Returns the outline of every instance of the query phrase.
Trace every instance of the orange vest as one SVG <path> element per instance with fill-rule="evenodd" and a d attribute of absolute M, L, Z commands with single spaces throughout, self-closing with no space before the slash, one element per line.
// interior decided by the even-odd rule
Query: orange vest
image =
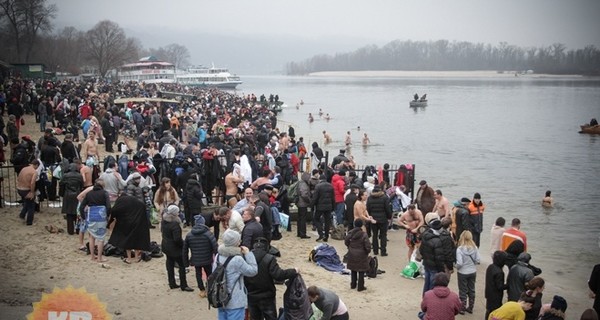
<path fill-rule="evenodd" d="M 527 250 L 527 242 L 525 233 L 524 233 L 519 230 L 514 228 L 510 228 L 503 233 L 501 240 L 501 250 L 504 251 L 516 240 L 521 240 L 524 244 L 525 253 Z"/>

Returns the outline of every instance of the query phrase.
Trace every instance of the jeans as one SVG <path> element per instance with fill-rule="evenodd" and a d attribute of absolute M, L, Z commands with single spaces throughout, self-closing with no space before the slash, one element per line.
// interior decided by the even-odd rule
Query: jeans
<path fill-rule="evenodd" d="M 458 280 L 459 296 L 462 303 L 466 306 L 467 296 L 469 300 L 469 305 L 473 305 L 475 298 L 475 291 L 476 273 L 468 274 L 464 274 L 458 273 Z"/>
<path fill-rule="evenodd" d="M 248 301 L 248 307 L 250 315 L 250 319 L 253 319 L 277 320 L 277 314 L 275 298 L 264 298 L 257 301 Z"/>
<path fill-rule="evenodd" d="M 433 279 L 438 272 L 439 271 L 431 270 L 427 269 L 429 268 L 425 268 L 425 275 L 423 291 L 423 296 L 425 292 L 430 290 L 433 289 L 434 285 Z"/>
<path fill-rule="evenodd" d="M 43 114 L 40 114 L 40 131 L 43 132 L 45 131 L 47 120 L 47 115 Z"/>
<path fill-rule="evenodd" d="M 206 290 L 202 277 L 202 270 L 203 268 L 207 278 L 211 275 L 212 271 L 212 265 L 205 265 L 203 266 L 195 266 L 195 271 L 197 283 L 198 287 L 200 291 L 204 291 Z"/>
<path fill-rule="evenodd" d="M 174 274 L 175 262 L 177 262 L 179 270 L 180 285 L 181 289 L 187 287 L 186 275 L 186 271 L 184 265 L 182 256 L 176 257 L 171 257 L 167 255 L 166 258 L 166 267 L 168 275 L 168 281 L 170 286 L 175 286 L 176 282 Z"/>
<path fill-rule="evenodd" d="M 229 309 L 219 308 L 218 311 L 218 320 L 244 320 L 245 316 L 245 308 Z"/>
<path fill-rule="evenodd" d="M 344 202 L 340 202 L 335 204 L 335 211 L 336 225 L 342 224 L 344 222 L 345 204 Z"/>
<path fill-rule="evenodd" d="M 30 199 L 27 199 L 26 196 L 29 192 L 29 190 L 18 190 L 18 193 L 21 197 L 23 201 L 23 207 L 19 215 L 21 219 L 26 219 L 26 224 L 28 225 L 32 225 L 34 217 L 35 206 L 35 202 L 34 198 Z"/>
<path fill-rule="evenodd" d="M 387 237 L 388 223 L 387 221 L 383 223 L 379 222 L 375 224 L 371 224 L 372 239 L 373 251 L 376 255 L 381 249 L 381 253 L 386 253 L 387 247 Z"/>
<path fill-rule="evenodd" d="M 317 230 L 319 234 L 319 237 L 327 239 L 329 238 L 329 232 L 331 225 L 331 213 L 329 210 L 323 211 L 317 210 L 316 215 L 315 217 L 316 221 Z M 324 226 L 323 228 L 323 224 L 321 221 L 321 216 L 325 217 L 324 218 Z"/>
<path fill-rule="evenodd" d="M 298 211 L 297 232 L 297 236 L 299 237 L 303 237 L 307 235 L 306 232 L 306 225 L 307 207 L 298 207 Z"/>

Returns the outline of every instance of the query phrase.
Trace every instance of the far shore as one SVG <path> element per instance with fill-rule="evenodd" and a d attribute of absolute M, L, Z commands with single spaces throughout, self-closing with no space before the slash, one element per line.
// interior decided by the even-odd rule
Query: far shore
<path fill-rule="evenodd" d="M 496 71 L 409 71 L 404 71 L 396 70 L 382 71 L 372 70 L 370 71 L 327 71 L 310 73 L 309 76 L 322 77 L 414 77 L 437 78 L 522 78 L 545 78 L 588 79 L 600 79 L 600 77 L 592 77 L 580 75 L 555 75 L 549 74 L 523 73 L 512 71 L 505 71 L 501 73 Z"/>

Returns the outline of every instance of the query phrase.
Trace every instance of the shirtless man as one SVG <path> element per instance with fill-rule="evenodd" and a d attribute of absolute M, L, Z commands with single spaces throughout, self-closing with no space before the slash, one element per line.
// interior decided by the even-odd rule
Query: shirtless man
<path fill-rule="evenodd" d="M 436 189 L 434 196 L 435 200 L 435 204 L 433 210 L 433 212 L 437 212 L 440 217 L 440 219 L 444 218 L 446 216 L 450 217 L 451 211 L 450 204 L 448 199 L 442 195 L 442 191 L 438 189 L 437 191 Z"/>
<path fill-rule="evenodd" d="M 239 173 L 239 168 L 237 173 L 235 169 L 233 171 L 226 175 L 225 180 L 226 193 L 225 196 L 226 205 L 230 208 L 233 208 L 237 202 L 238 188 L 238 184 L 244 182 L 245 180 Z"/>
<path fill-rule="evenodd" d="M 310 114 L 309 112 L 308 120 L 311 124 L 314 120 L 314 118 L 311 112 Z"/>
<path fill-rule="evenodd" d="M 418 233 L 420 227 L 424 225 L 424 220 L 422 212 L 416 208 L 415 204 L 410 204 L 407 211 L 402 214 L 398 222 L 406 229 L 406 243 L 408 247 L 408 261 L 409 261 L 416 246 L 419 242 Z"/>
<path fill-rule="evenodd" d="M 363 139 L 362 140 L 362 144 L 365 146 L 371 143 L 369 137 L 368 139 L 367 133 L 364 133 Z"/>
<path fill-rule="evenodd" d="M 88 134 L 88 138 L 84 143 L 82 146 L 81 150 L 81 154 L 82 158 L 84 161 L 91 157 L 94 159 L 94 164 L 98 164 L 98 163 L 100 156 L 98 148 L 98 142 L 96 138 L 96 133 L 93 131 L 89 131 Z"/>
<path fill-rule="evenodd" d="M 324 144 L 328 144 L 332 142 L 331 136 L 324 130 L 323 131 Z"/>
<path fill-rule="evenodd" d="M 345 144 L 347 148 L 351 146 L 352 142 L 351 136 L 351 132 L 349 131 L 347 131 L 345 138 Z"/>

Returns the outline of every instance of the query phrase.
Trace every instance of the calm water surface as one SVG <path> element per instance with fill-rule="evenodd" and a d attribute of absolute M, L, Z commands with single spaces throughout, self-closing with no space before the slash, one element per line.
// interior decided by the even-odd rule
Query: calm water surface
<path fill-rule="evenodd" d="M 238 88 L 238 93 L 277 94 L 288 106 L 280 115 L 280 128 L 285 129 L 287 124 L 294 124 L 297 136 L 305 136 L 305 142 L 317 141 L 322 146 L 322 130 L 328 130 L 335 141 L 324 148 L 334 156 L 342 146 L 346 131 L 351 130 L 354 145 L 351 151 L 359 165 L 416 163 L 417 180 L 426 179 L 434 189 L 440 188 L 451 201 L 480 192 L 487 207 L 484 223 L 489 230 L 497 217 L 502 216 L 509 222 L 514 216 L 522 219 L 522 229 L 527 233 L 532 262 L 543 269 L 543 274 L 550 286 L 578 291 L 585 297 L 587 280 L 593 265 L 600 262 L 600 229 L 598 221 L 600 216 L 600 137 L 578 134 L 579 125 L 588 121 L 593 117 L 600 118 L 600 79 L 470 78 L 341 78 L 266 76 L 245 76 L 243 85 Z M 414 93 L 428 94 L 429 107 L 411 110 L 408 103 Z M 544 211 L 539 204 L 546 190 L 551 190 L 556 203 L 556 208 Z M 484 232 L 481 253 L 489 252 L 489 232 Z M 359 144 L 364 132 L 370 137 L 372 145 L 364 148 Z M 330 121 L 318 119 L 319 108 L 332 117 Z M 306 120 L 310 111 L 316 117 L 312 125 Z M 302 99 L 306 103 L 298 109 L 294 106 Z"/>

